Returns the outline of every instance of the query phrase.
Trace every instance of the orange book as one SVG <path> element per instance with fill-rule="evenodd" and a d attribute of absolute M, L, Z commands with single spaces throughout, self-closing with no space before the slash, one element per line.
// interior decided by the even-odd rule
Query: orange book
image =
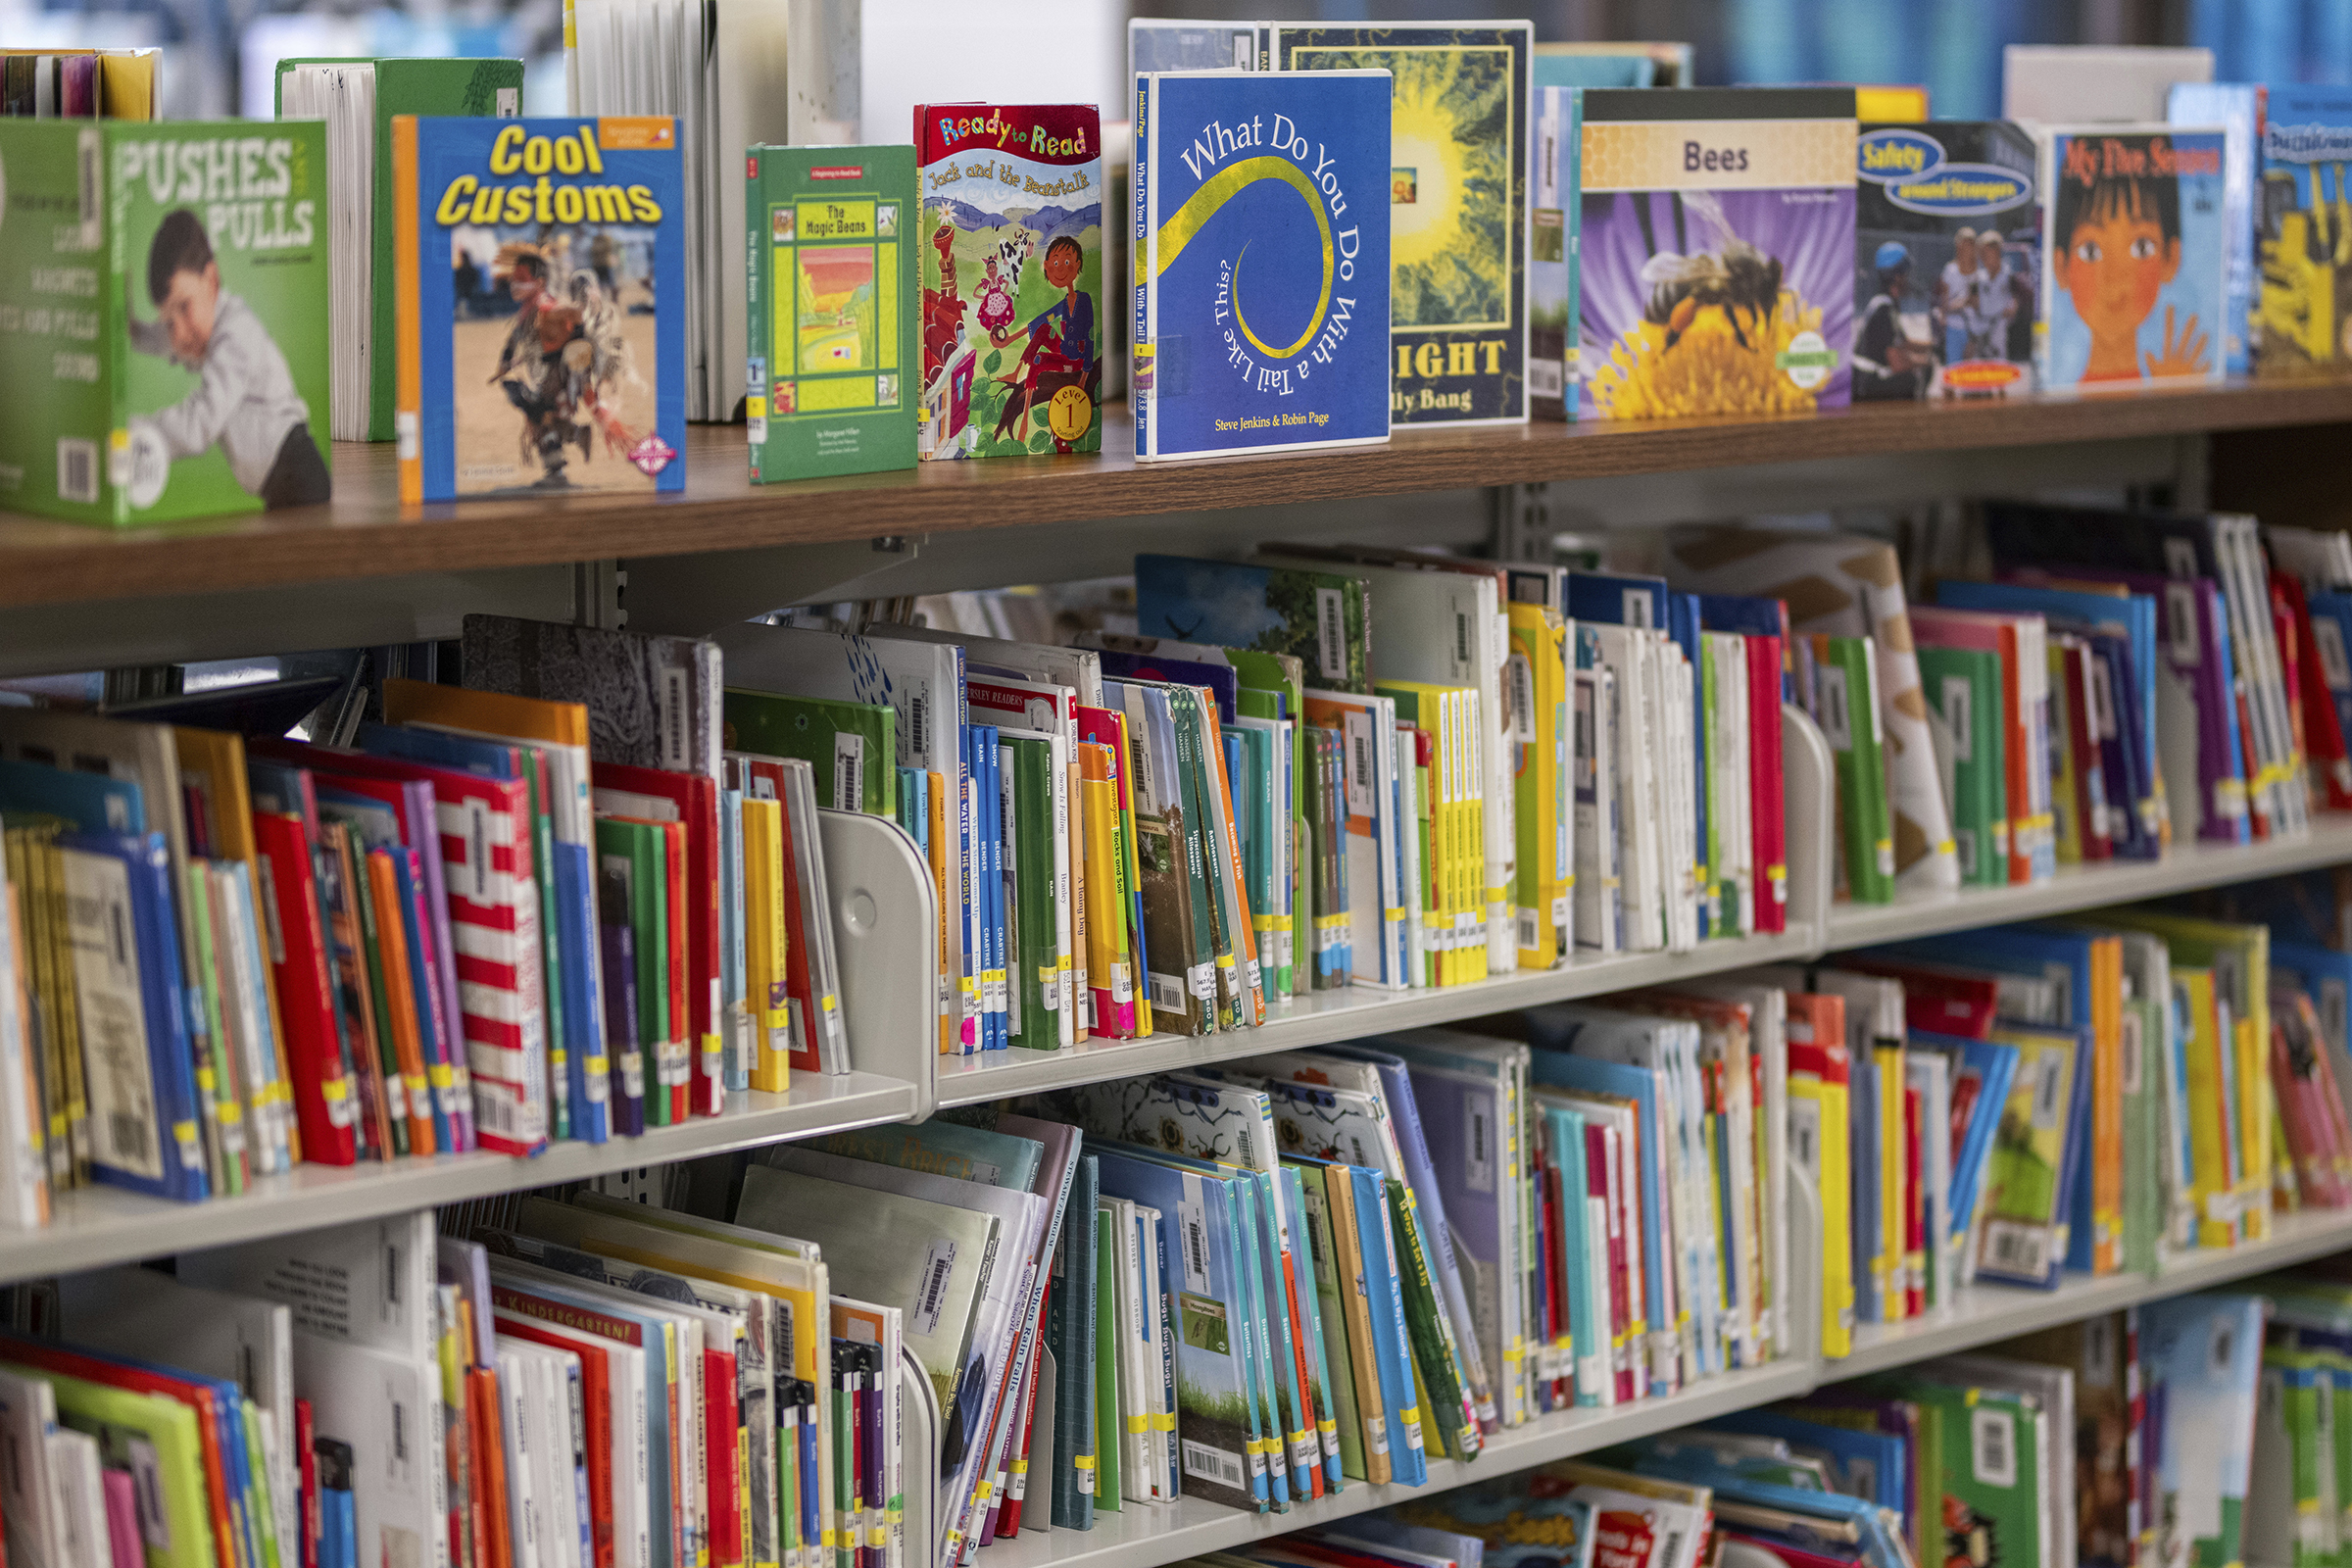
<path fill-rule="evenodd" d="M 384 681 L 383 700 L 387 723 L 417 723 L 479 734 L 496 735 L 583 748 L 590 744 L 587 705 L 527 698 L 395 677 Z"/>
<path fill-rule="evenodd" d="M 477 1541 L 477 1568 L 514 1568 L 513 1544 L 506 1502 L 509 1479 L 505 1470 L 498 1374 L 494 1368 L 476 1367 L 466 1372 L 466 1415 L 475 1463 Z"/>
<path fill-rule="evenodd" d="M 1254 933 L 1254 912 L 1249 906 L 1248 885 L 1238 839 L 1230 779 L 1227 772 L 1216 702 L 1209 688 L 1198 688 L 1206 734 L 1204 749 L 1214 774 L 1213 785 L 1222 795 L 1224 806 L 1224 832 L 1208 846 L 1210 853 L 1224 855 L 1228 862 L 1228 878 L 1241 911 L 1234 935 L 1236 957 L 1243 970 L 1243 994 L 1246 1020 L 1252 1025 L 1265 1021 L 1264 985 Z"/>
<path fill-rule="evenodd" d="M 368 893 L 376 915 L 377 937 L 384 979 L 383 992 L 392 1028 L 394 1050 L 403 1082 L 412 1154 L 435 1153 L 437 1145 L 430 1105 L 430 1089 L 416 1011 L 411 962 L 392 853 L 377 849 L 368 855 Z"/>

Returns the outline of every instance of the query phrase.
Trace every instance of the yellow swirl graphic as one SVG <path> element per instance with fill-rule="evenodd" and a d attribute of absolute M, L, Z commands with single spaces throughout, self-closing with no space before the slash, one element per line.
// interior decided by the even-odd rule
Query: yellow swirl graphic
<path fill-rule="evenodd" d="M 1234 314 L 1244 335 L 1260 353 L 1272 358 L 1289 358 L 1300 352 L 1315 338 L 1328 310 L 1335 268 L 1334 239 L 1320 194 L 1308 175 L 1289 159 L 1261 155 L 1229 165 L 1203 182 L 1160 228 L 1157 239 L 1159 270 L 1164 273 L 1221 207 L 1250 185 L 1263 179 L 1277 179 L 1290 185 L 1300 194 L 1315 217 L 1320 234 L 1322 271 L 1317 308 L 1303 333 L 1287 348 L 1275 348 L 1262 341 L 1250 326 L 1241 308 L 1239 256 L 1234 267 Z"/>

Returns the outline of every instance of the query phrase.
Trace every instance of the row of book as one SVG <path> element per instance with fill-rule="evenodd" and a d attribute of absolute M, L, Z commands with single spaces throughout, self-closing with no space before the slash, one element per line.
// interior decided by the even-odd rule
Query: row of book
<path fill-rule="evenodd" d="M 491 617 L 468 617 L 459 649 L 469 687 L 391 677 L 372 689 L 328 679 L 152 700 L 108 714 L 15 707 L 0 710 L 0 824 L 7 846 L 0 956 L 0 1112 L 6 1118 L 9 1223 L 41 1224 L 52 1194 L 96 1180 L 176 1200 L 231 1195 L 303 1159 L 332 1165 L 481 1149 L 527 1156 L 554 1141 L 602 1142 L 723 1111 L 732 1094 L 786 1091 L 792 1072 L 849 1072 L 852 1033 L 826 864 L 857 878 L 867 846 L 822 808 L 858 796 L 862 757 L 834 746 L 819 771 L 760 726 L 769 699 L 721 690 L 718 649 L 708 643 Z M 281 738 L 298 720 L 315 726 L 309 741 Z"/>

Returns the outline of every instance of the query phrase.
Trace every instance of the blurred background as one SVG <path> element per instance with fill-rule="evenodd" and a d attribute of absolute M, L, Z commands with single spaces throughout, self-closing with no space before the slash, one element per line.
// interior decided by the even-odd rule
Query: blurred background
<path fill-rule="evenodd" d="M 1128 16 L 1374 21 L 1533 16 L 1540 40 L 1656 39 L 1691 42 L 1700 83 L 1779 83 L 1831 80 L 1927 85 L 1937 116 L 1987 118 L 1999 111 L 2001 48 L 2008 43 L 2198 44 L 2216 53 L 2215 80 L 2339 83 L 2352 79 L 2352 0 L 1309 0 L 1264 8 L 1239 0 L 862 0 L 863 139 L 904 140 L 911 102 L 986 96 L 1002 101 L 1118 101 Z M 269 116 L 275 61 L 292 56 L 507 55 L 529 61 L 524 112 L 563 113 L 561 0 L 0 0 L 0 39 L 16 48 L 164 45 L 165 117 Z M 783 4 L 785 0 L 712 0 L 719 4 Z"/>

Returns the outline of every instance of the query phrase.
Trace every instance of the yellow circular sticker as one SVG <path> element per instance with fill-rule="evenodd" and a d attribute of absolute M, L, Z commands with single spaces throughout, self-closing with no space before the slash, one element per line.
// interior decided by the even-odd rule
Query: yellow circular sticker
<path fill-rule="evenodd" d="M 1048 420 L 1050 428 L 1054 437 L 1063 442 L 1074 442 L 1084 435 L 1093 422 L 1094 413 L 1092 402 L 1084 388 L 1077 385 L 1065 385 L 1054 392 L 1050 402 Z"/>

